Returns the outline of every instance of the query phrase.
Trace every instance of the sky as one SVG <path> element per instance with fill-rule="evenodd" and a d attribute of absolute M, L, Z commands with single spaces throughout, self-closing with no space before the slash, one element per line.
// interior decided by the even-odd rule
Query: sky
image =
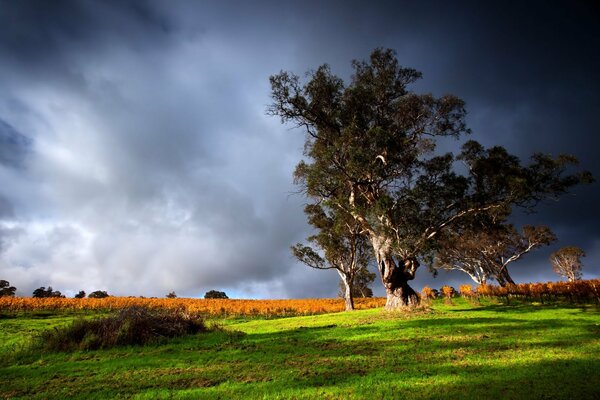
<path fill-rule="evenodd" d="M 453 94 L 465 99 L 472 138 L 486 145 L 502 145 L 525 161 L 534 152 L 573 154 L 600 180 L 600 99 L 600 7 L 593 1 L 468 2 L 426 1 L 294 1 L 22 1 L 0 0 L 0 277 L 18 288 L 17 295 L 29 296 L 36 287 L 51 286 L 69 296 L 81 291 L 106 290 L 113 295 L 160 296 L 174 290 L 180 297 L 200 297 L 211 288 L 237 298 L 281 298 L 336 297 L 339 278 L 334 271 L 315 271 L 294 261 L 288 248 L 311 233 L 302 210 L 306 201 L 292 183 L 292 171 L 302 156 L 304 133 L 265 114 L 270 101 L 269 76 L 285 69 L 300 75 L 326 62 L 342 78 L 349 79 L 352 59 L 365 59 L 376 46 L 395 49 L 401 64 L 421 71 L 424 78 L 412 87 L 416 93 Z M 535 215 L 514 215 L 514 224 L 547 224 L 560 238 L 554 245 L 536 251 L 509 268 L 517 282 L 558 280 L 547 259 L 551 251 L 572 244 L 585 249 L 584 278 L 600 277 L 600 187 L 599 183 L 577 188 L 559 201 L 541 205 Z M 440 272 L 435 279 L 423 266 L 413 283 L 414 288 L 471 283 L 465 274 Z M 379 280 L 374 281 L 375 294 L 384 294 Z"/>

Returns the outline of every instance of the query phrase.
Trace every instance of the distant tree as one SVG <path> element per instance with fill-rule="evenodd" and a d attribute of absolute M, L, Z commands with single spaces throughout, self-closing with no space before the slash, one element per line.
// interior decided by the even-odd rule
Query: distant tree
<path fill-rule="evenodd" d="M 177 296 L 175 292 L 173 291 L 169 292 L 166 296 L 166 298 L 177 298 Z"/>
<path fill-rule="evenodd" d="M 205 299 L 228 299 L 228 297 L 225 292 L 213 290 L 209 290 L 211 291 L 206 292 L 204 296 Z"/>
<path fill-rule="evenodd" d="M 478 284 L 486 284 L 491 279 L 495 279 L 501 287 L 514 282 L 508 271 L 508 265 L 518 260 L 531 251 L 542 246 L 547 245 L 556 240 L 556 237 L 547 226 L 524 226 L 521 234 L 510 224 L 497 224 L 492 226 L 481 226 L 475 230 L 466 230 L 460 233 L 450 231 L 445 234 L 440 242 L 440 246 L 436 254 L 434 267 L 447 270 L 457 270 L 466 273 Z"/>
<path fill-rule="evenodd" d="M 109 294 L 105 291 L 98 290 L 91 292 L 88 296 L 88 298 L 104 298 L 109 297 Z"/>
<path fill-rule="evenodd" d="M 308 217 L 308 222 L 319 230 L 316 234 L 309 237 L 308 242 L 313 246 L 309 246 L 299 243 L 291 247 L 293 255 L 304 264 L 315 269 L 326 270 L 330 269 L 336 271 L 340 277 L 343 288 L 343 297 L 346 303 L 346 310 L 354 310 L 353 298 L 356 291 L 356 279 L 362 273 L 367 275 L 363 275 L 363 287 L 368 276 L 367 265 L 372 258 L 372 252 L 368 238 L 361 233 L 362 229 L 353 217 L 342 210 L 335 210 L 324 208 L 317 204 L 310 204 L 305 207 L 305 212 Z"/>
<path fill-rule="evenodd" d="M 86 294 L 86 292 L 82 290 L 78 292 L 74 297 L 75 298 L 85 298 Z"/>
<path fill-rule="evenodd" d="M 46 289 L 45 287 L 41 287 L 33 291 L 33 297 L 36 298 L 50 298 L 54 297 L 59 298 L 64 298 L 65 296 L 59 291 L 54 291 L 52 287 L 50 286 Z"/>
<path fill-rule="evenodd" d="M 521 207 L 530 210 L 545 198 L 556 198 L 578 183 L 591 181 L 591 174 L 583 172 L 569 175 L 570 167 L 578 162 L 573 156 L 561 155 L 556 158 L 542 154 L 534 154 L 527 166 L 501 146 L 487 148 L 472 140 L 464 143 L 458 155 L 436 151 L 436 143 L 446 137 L 459 139 L 470 132 L 466 125 L 466 111 L 464 101 L 452 95 L 436 97 L 430 94 L 416 94 L 410 86 L 422 77 L 420 72 L 400 65 L 392 49 L 374 49 L 368 61 L 353 61 L 351 79 L 347 82 L 332 73 L 330 67 L 325 64 L 307 74 L 306 83 L 297 75 L 283 71 L 270 77 L 272 102 L 267 113 L 301 128 L 305 134 L 305 156 L 295 169 L 295 180 L 311 202 L 333 209 L 341 209 L 353 216 L 371 243 L 377 262 L 380 277 L 387 294 L 386 308 L 392 309 L 419 303 L 419 298 L 408 282 L 414 278 L 421 261 L 429 261 L 443 232 L 460 224 L 463 219 L 488 213 L 499 208 Z M 465 169 L 455 168 L 460 161 L 465 165 Z"/>
<path fill-rule="evenodd" d="M 0 280 L 0 297 L 11 297 L 15 296 L 16 288 L 12 286 L 11 287 L 9 282 L 5 280 Z"/>
<path fill-rule="evenodd" d="M 574 246 L 567 246 L 569 247 L 564 247 L 551 254 L 550 259 L 554 272 L 561 276 L 566 277 L 570 283 L 581 279 L 582 275 L 581 268 L 582 270 L 582 265 L 581 258 L 586 256 L 585 252 L 581 248 Z"/>

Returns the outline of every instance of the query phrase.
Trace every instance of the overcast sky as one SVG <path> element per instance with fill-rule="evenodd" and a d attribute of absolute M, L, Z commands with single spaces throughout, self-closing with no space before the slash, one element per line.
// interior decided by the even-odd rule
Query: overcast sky
<path fill-rule="evenodd" d="M 300 74 L 328 62 L 339 76 L 349 77 L 351 59 L 365 59 L 376 46 L 395 48 L 401 64 L 423 71 L 423 78 L 413 90 L 441 95 L 449 92 L 466 100 L 472 137 L 486 145 L 501 144 L 525 160 L 534 151 L 575 154 L 583 167 L 600 179 L 600 13 L 596 2 L 471 2 L 359 1 L 295 2 L 158 1 L 0 1 L 0 279 L 9 280 L 24 297 L 38 287 L 48 285 L 67 294 L 100 289 L 116 295 L 162 296 L 173 290 L 180 296 L 200 297 L 209 289 L 224 290 L 233 298 L 335 297 L 338 277 L 333 271 L 314 271 L 293 261 L 288 247 L 311 233 L 302 211 L 305 200 L 294 193 L 291 174 L 302 155 L 303 133 L 264 113 L 270 101 L 268 77 L 284 69 Z M 556 280 L 548 261 L 549 252 L 566 245 L 580 245 L 586 252 L 584 278 L 600 277 L 600 186 L 596 184 L 579 188 L 559 202 L 543 206 L 535 216 L 515 216 L 515 223 L 547 223 L 560 238 L 556 245 L 535 252 L 510 268 L 516 281 Z M 466 275 L 441 273 L 435 279 L 422 267 L 413 286 L 470 283 Z M 375 281 L 376 294 L 383 294 L 379 281 Z"/>

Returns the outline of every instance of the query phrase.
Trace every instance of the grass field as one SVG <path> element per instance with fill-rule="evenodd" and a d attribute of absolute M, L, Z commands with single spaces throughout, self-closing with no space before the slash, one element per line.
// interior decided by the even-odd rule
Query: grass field
<path fill-rule="evenodd" d="M 553 305 L 506 305 L 486 303 L 475 307 L 458 298 L 452 307 L 436 301 L 430 311 L 410 315 L 385 312 L 379 309 L 310 316 L 273 319 L 228 319 L 220 321 L 225 330 L 175 339 L 156 345 L 84 352 L 36 354 L 25 349 L 34 332 L 73 321 L 77 313 L 26 313 L 0 318 L 0 398 L 44 399 L 48 398 L 223 399 L 251 398 L 262 399 L 332 399 L 473 398 L 514 399 L 600 399 L 600 313 L 597 307 L 577 307 Z"/>

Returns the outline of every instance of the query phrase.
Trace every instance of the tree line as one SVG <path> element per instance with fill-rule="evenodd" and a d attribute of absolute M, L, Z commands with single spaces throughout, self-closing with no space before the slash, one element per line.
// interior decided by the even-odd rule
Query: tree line
<path fill-rule="evenodd" d="M 67 297 L 59 291 L 55 290 L 50 286 L 46 287 L 41 287 L 34 290 L 32 294 L 32 298 L 63 298 Z M 10 285 L 10 282 L 5 280 L 0 280 L 0 297 L 15 297 L 17 288 Z M 224 291 L 211 290 L 206 292 L 204 296 L 205 299 L 227 299 L 229 298 Z M 100 290 L 96 290 L 87 295 L 88 298 L 105 298 L 110 296 L 107 291 Z M 86 292 L 82 290 L 75 294 L 74 298 L 86 298 Z M 167 298 L 177 298 L 176 292 L 172 291 L 165 296 Z"/>

